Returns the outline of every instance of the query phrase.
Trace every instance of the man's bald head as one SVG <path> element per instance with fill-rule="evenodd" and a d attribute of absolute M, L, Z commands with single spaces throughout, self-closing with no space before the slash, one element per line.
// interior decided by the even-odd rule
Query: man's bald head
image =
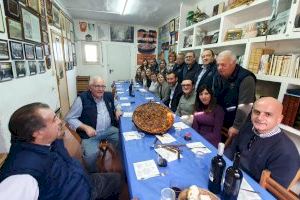
<path fill-rule="evenodd" d="M 264 97 L 259 99 L 254 103 L 254 104 L 252 112 L 251 117 L 252 122 L 256 130 L 261 134 L 268 133 L 270 132 L 281 123 L 283 117 L 282 113 L 283 107 L 281 103 L 276 99 L 272 97 Z"/>

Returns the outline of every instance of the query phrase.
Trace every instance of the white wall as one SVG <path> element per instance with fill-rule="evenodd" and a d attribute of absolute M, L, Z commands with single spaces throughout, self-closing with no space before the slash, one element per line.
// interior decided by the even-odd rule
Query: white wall
<path fill-rule="evenodd" d="M 89 65 L 83 64 L 81 54 L 82 48 L 81 50 L 81 45 L 82 41 L 76 41 L 76 49 L 78 66 L 77 69 L 77 75 L 82 76 L 87 76 L 98 75 L 102 76 L 107 82 L 107 75 L 108 77 L 107 68 L 107 50 L 106 46 L 111 43 L 115 43 L 116 42 L 106 41 L 98 41 L 99 44 L 102 52 L 100 56 L 100 60 L 103 62 L 99 65 Z M 149 29 L 158 31 L 156 27 L 148 27 L 136 25 L 131 25 L 129 26 L 134 26 L 134 42 L 132 43 L 125 43 L 117 42 L 117 43 L 130 46 L 131 51 L 131 65 L 129 73 L 131 74 L 131 78 L 134 78 L 135 73 L 137 64 L 137 55 L 138 51 L 137 46 L 137 30 L 138 30 L 142 28 L 148 30 L 150 30 Z M 77 33 L 79 25 L 79 21 L 85 21 L 90 23 L 99 24 L 113 24 L 109 22 L 96 21 L 86 20 L 81 19 L 81 20 L 77 19 L 75 21 L 74 19 L 74 24 L 75 34 Z M 157 49 L 156 47 L 155 53 L 157 56 Z M 117 60 L 119 55 L 115 55 Z"/>
<path fill-rule="evenodd" d="M 60 106 L 58 94 L 56 75 L 53 59 L 52 60 L 52 66 L 50 70 L 46 69 L 46 73 L 42 74 L 38 74 L 31 76 L 28 75 L 28 66 L 26 66 L 27 70 L 27 76 L 22 78 L 13 78 L 12 80 L 4 82 L 0 82 L 0 152 L 8 152 L 10 145 L 10 134 L 8 130 L 8 125 L 9 119 L 11 115 L 15 110 L 24 105 L 29 103 L 36 102 L 42 102 L 48 104 L 53 110 L 57 110 Z M 75 83 L 76 79 L 76 70 L 72 70 L 67 72 L 68 85 L 69 89 L 70 101 L 76 98 L 76 87 Z M 0 39 L 8 40 L 7 33 L 4 8 L 3 4 L 3 0 L 0 0 L 6 33 L 0 33 Z M 12 62 L 11 60 L 2 62 Z M 50 27 L 48 33 L 50 34 Z M 15 71 L 14 72 L 14 76 L 16 76 Z M 51 46 L 49 42 L 50 48 Z"/>

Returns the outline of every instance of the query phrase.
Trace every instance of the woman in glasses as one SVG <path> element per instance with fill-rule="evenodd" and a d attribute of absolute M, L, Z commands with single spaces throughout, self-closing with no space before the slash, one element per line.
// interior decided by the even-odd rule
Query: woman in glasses
<path fill-rule="evenodd" d="M 195 103 L 195 110 L 193 122 L 192 127 L 199 133 L 207 140 L 216 147 L 221 140 L 221 129 L 223 124 L 224 116 L 224 112 L 221 106 L 217 105 L 215 99 L 213 95 L 213 91 L 208 86 L 204 85 L 202 85 L 197 93 Z"/>

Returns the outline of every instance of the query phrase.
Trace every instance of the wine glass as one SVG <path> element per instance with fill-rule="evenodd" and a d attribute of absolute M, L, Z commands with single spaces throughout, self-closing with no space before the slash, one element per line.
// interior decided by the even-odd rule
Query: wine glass
<path fill-rule="evenodd" d="M 163 188 L 161 191 L 161 200 L 175 200 L 176 195 L 175 194 L 174 190 L 173 190 L 170 188 Z"/>

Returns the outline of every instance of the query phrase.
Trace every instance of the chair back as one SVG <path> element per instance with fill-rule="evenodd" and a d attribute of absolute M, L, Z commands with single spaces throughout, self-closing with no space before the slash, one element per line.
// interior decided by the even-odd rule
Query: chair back
<path fill-rule="evenodd" d="M 289 191 L 297 195 L 299 195 L 300 193 L 300 169 L 298 169 L 298 170 L 295 177 L 294 178 L 290 184 L 288 188 Z"/>
<path fill-rule="evenodd" d="M 262 173 L 260 181 L 260 185 L 264 188 L 266 189 L 274 195 L 277 199 L 282 200 L 299 200 L 299 198 L 292 193 L 288 191 L 289 190 L 285 188 L 274 180 L 274 179 L 271 178 L 271 172 L 268 170 L 264 170 Z"/>

